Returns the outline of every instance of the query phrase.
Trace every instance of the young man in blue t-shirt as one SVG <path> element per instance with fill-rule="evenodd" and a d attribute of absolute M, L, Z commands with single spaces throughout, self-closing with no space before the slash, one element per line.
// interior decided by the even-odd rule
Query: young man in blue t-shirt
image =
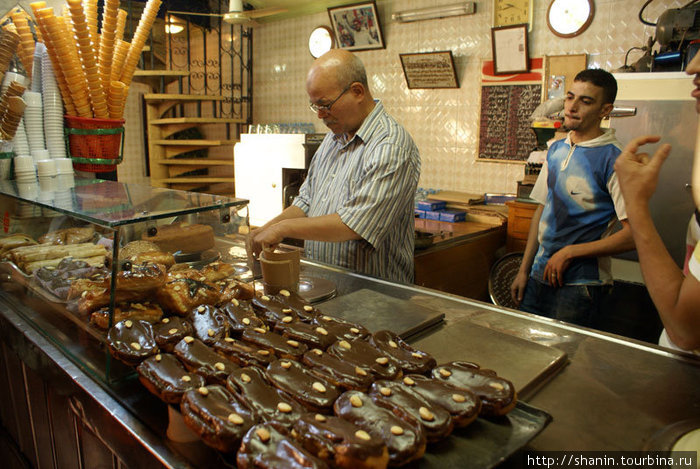
<path fill-rule="evenodd" d="M 521 310 L 590 327 L 599 310 L 602 299 L 612 283 L 609 256 L 635 248 L 627 221 L 624 203 L 614 171 L 614 164 L 621 151 L 621 145 L 615 138 L 613 129 L 602 129 L 599 124 L 612 110 L 617 91 L 616 81 L 610 73 L 598 68 L 579 72 L 566 96 L 564 126 L 569 132 L 566 138 L 555 142 L 549 148 L 546 161 L 530 196 L 540 204 L 534 214 L 521 267 L 511 287 L 512 296 Z M 611 234 L 613 225 L 619 218 L 623 229 Z"/>

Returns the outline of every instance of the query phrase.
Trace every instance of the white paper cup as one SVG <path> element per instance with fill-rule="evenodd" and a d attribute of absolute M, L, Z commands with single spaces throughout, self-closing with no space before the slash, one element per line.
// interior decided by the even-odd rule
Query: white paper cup
<path fill-rule="evenodd" d="M 34 161 L 32 157 L 28 155 L 19 155 L 14 158 L 15 173 L 19 173 L 31 171 L 34 172 L 35 170 L 35 165 Z"/>
<path fill-rule="evenodd" d="M 57 174 L 61 175 L 64 174 L 73 174 L 73 169 L 72 160 L 68 158 L 54 158 L 53 160 L 55 161 Z"/>
<path fill-rule="evenodd" d="M 23 98 L 27 106 L 38 107 L 42 107 L 42 94 L 38 92 L 28 91 L 24 91 Z"/>
<path fill-rule="evenodd" d="M 57 174 L 56 169 L 56 165 L 55 160 L 51 159 L 42 159 L 37 162 L 37 172 L 40 180 L 43 178 L 52 178 Z"/>

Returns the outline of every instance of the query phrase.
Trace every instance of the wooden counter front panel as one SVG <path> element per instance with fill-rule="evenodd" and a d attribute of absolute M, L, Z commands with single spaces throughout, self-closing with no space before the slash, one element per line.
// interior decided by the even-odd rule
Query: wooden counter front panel
<path fill-rule="evenodd" d="M 531 221 L 538 204 L 513 201 L 514 202 L 507 202 L 508 210 L 507 236 L 506 245 L 507 252 L 519 252 L 524 251 L 526 247 Z"/>
<path fill-rule="evenodd" d="M 471 238 L 463 243 L 448 247 L 444 249 L 434 248 L 424 252 L 417 251 L 414 258 L 415 272 L 415 284 L 449 293 L 480 300 L 489 301 L 488 288 L 488 281 L 490 269 L 495 260 L 495 252 L 504 245 L 505 237 L 505 230 L 501 228 Z"/>

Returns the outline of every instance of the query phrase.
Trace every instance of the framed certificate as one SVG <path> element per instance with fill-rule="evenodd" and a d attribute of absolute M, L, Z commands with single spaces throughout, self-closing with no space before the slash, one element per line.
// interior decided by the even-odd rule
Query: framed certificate
<path fill-rule="evenodd" d="M 439 51 L 437 52 L 399 54 L 407 85 L 409 89 L 426 88 L 459 88 L 452 53 L 451 51 Z"/>
<path fill-rule="evenodd" d="M 520 24 L 518 25 L 499 27 L 491 29 L 492 43 L 492 49 L 495 75 L 515 74 L 529 71 L 529 58 L 528 47 L 527 24 Z"/>

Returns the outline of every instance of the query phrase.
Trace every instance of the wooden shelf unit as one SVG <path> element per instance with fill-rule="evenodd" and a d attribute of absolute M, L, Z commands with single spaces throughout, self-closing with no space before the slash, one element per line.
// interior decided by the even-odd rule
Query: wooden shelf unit
<path fill-rule="evenodd" d="M 235 139 L 193 139 L 183 140 L 169 139 L 172 135 L 189 128 L 214 125 L 228 125 L 245 123 L 244 119 L 208 117 L 163 117 L 171 108 L 179 104 L 218 101 L 225 100 L 224 96 L 149 93 L 144 95 L 146 106 L 146 114 L 151 185 L 155 187 L 167 187 L 186 190 L 200 189 L 208 184 L 230 183 L 231 191 L 226 193 L 233 194 L 233 145 L 239 140 Z M 180 155 L 197 150 L 218 148 L 219 147 L 231 147 L 230 158 L 215 157 L 207 158 L 176 158 Z M 191 171 L 216 168 L 226 168 L 226 173 L 230 172 L 231 176 L 207 175 L 190 176 Z"/>

